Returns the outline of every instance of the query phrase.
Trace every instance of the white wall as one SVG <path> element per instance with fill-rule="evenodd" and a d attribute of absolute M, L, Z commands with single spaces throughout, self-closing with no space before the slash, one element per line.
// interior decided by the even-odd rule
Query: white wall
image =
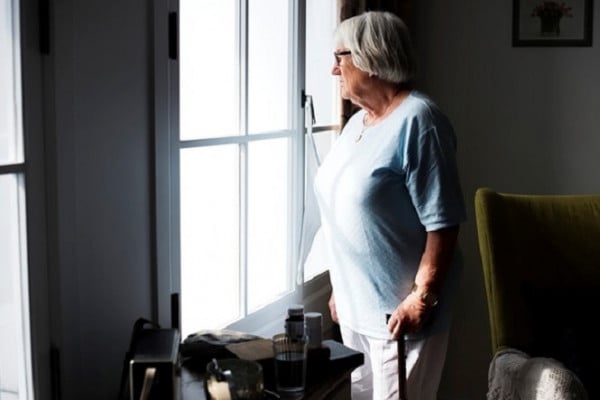
<path fill-rule="evenodd" d="M 142 0 L 113 1 L 95 0 L 52 1 L 51 54 L 45 57 L 48 88 L 46 103 L 48 111 L 46 141 L 49 231 L 49 254 L 52 302 L 52 344 L 60 350 L 61 400 L 90 399 L 116 399 L 122 365 L 134 321 L 139 317 L 152 318 L 152 287 L 153 189 L 151 102 L 152 90 L 150 85 L 151 57 L 150 2 Z"/>
<path fill-rule="evenodd" d="M 453 121 L 459 140 L 459 159 L 464 191 L 468 206 L 468 221 L 462 230 L 461 241 L 467 263 L 440 394 L 440 398 L 446 400 L 473 400 L 485 398 L 487 384 L 487 368 L 492 356 L 485 293 L 477 244 L 473 203 L 475 189 L 484 186 L 500 191 L 530 193 L 600 193 L 600 90 L 600 30 L 596 25 L 593 35 L 593 47 L 512 47 L 512 1 L 490 1 L 468 0 L 460 1 L 430 0 L 414 2 L 416 16 L 414 37 L 420 61 L 420 87 L 438 101 Z M 600 6 L 595 4 L 594 20 L 598 26 Z"/>

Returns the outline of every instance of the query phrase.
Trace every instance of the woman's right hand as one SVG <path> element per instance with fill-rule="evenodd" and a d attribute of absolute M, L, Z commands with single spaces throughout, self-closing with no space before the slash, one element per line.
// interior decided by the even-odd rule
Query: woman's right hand
<path fill-rule="evenodd" d="M 332 293 L 328 303 L 329 308 L 332 321 L 339 324 L 338 317 L 336 309 L 335 301 L 333 291 Z"/>

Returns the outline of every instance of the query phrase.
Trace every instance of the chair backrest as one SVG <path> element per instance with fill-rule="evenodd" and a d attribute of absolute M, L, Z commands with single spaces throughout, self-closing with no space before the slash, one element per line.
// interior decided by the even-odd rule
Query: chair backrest
<path fill-rule="evenodd" d="M 590 365 L 600 364 L 600 360 L 592 358 L 599 354 L 596 336 L 590 326 L 594 323 L 600 307 L 600 195 L 532 195 L 499 193 L 487 188 L 479 188 L 475 195 L 475 208 L 478 238 L 488 305 L 493 353 L 505 348 L 515 348 L 534 356 L 552 356 L 583 375 Z"/>

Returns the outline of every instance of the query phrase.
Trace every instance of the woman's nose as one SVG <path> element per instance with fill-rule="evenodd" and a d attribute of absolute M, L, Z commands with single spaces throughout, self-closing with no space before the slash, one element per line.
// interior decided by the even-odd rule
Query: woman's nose
<path fill-rule="evenodd" d="M 332 75 L 341 75 L 339 64 L 336 63 L 335 62 L 331 71 Z"/>

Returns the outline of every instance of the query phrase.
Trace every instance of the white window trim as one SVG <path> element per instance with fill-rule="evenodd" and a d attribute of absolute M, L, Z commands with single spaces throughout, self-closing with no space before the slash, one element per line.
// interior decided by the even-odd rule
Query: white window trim
<path fill-rule="evenodd" d="M 50 309 L 53 303 L 50 298 L 46 238 L 47 233 L 44 141 L 44 105 L 46 101 L 45 95 L 49 89 L 48 69 L 44 69 L 43 56 L 37 46 L 22 46 L 22 43 L 38 43 L 40 39 L 40 2 L 33 0 L 12 0 L 14 41 L 16 98 L 19 99 L 15 117 L 19 122 L 23 140 L 18 151 L 23 154 L 23 160 L 14 164 L 0 166 L 0 174 L 16 174 L 19 184 L 19 234 L 22 245 L 19 295 L 21 299 L 21 308 L 24 318 L 17 328 L 22 339 L 21 345 L 25 356 L 23 367 L 28 371 L 25 377 L 19 381 L 20 392 L 19 397 L 26 399 L 44 398 L 52 392 L 51 379 L 51 357 L 49 352 L 51 340 Z"/>
<path fill-rule="evenodd" d="M 178 92 L 179 76 L 177 59 L 169 59 L 169 13 L 178 13 L 178 0 L 154 0 L 154 96 L 155 170 L 156 186 L 155 191 L 156 215 L 155 235 L 156 261 L 156 299 L 154 319 L 164 326 L 180 327 L 181 312 L 177 307 L 181 288 L 180 275 L 179 170 L 179 152 L 181 148 L 210 143 L 209 141 L 238 143 L 248 139 L 243 136 L 233 138 L 203 139 L 199 141 L 179 141 Z M 302 94 L 304 86 L 304 64 L 298 60 L 304 60 L 305 32 L 305 0 L 296 0 L 290 12 L 296 16 L 290 39 L 297 50 L 295 60 L 291 64 L 290 76 L 297 77 L 291 83 L 291 93 L 295 94 L 291 106 L 293 140 L 299 149 L 292 171 L 295 182 L 304 182 L 304 114 Z M 302 301 L 304 283 L 297 281 L 295 273 L 291 275 L 293 292 L 231 324 L 227 328 L 267 335 L 281 330 L 280 325 L 290 303 Z M 295 245 L 291 247 L 293 261 L 298 258 L 300 231 L 302 216 L 298 212 L 290 217 L 295 228 L 291 239 Z M 299 210 L 304 198 L 304 185 L 297 185 L 299 189 L 294 194 L 292 209 Z M 285 132 L 271 132 L 259 138 L 270 138 L 285 134 Z M 246 96 L 247 82 L 241 82 L 242 96 Z M 240 116 L 245 125 L 247 118 L 243 109 Z M 261 136 L 253 134 L 253 140 Z M 243 60 L 245 54 L 239 54 Z M 248 12 L 242 8 L 241 13 Z"/>

